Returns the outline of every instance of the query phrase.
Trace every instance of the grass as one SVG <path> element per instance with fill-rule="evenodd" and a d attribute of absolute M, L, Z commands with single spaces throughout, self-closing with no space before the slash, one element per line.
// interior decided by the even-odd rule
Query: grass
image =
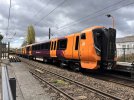
<path fill-rule="evenodd" d="M 52 82 L 59 84 L 65 84 L 63 85 L 68 84 L 64 81 L 62 80 L 55 80 Z"/>

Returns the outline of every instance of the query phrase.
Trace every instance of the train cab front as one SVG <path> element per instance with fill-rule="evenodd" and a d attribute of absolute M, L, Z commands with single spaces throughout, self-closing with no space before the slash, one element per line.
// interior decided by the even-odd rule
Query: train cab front
<path fill-rule="evenodd" d="M 111 69 L 116 66 L 116 59 L 115 61 L 116 55 L 116 30 L 112 28 L 106 29 L 108 28 L 98 28 L 93 30 L 94 38 L 94 45 L 97 55 L 101 57 L 101 60 L 97 63 L 99 64 L 101 69 Z"/>

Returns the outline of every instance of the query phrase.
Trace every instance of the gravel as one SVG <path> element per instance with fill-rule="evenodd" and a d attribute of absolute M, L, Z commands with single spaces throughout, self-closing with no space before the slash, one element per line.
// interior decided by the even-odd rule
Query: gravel
<path fill-rule="evenodd" d="M 60 73 L 60 75 L 62 75 L 78 81 L 90 86 L 105 92 L 108 93 L 109 93 L 118 97 L 122 98 L 124 100 L 134 100 L 134 89 L 129 87 L 123 86 L 115 83 L 104 81 L 100 79 L 98 79 L 88 76 L 82 75 L 81 73 L 77 73 L 63 69 L 57 67 L 52 65 L 38 63 L 33 61 L 33 64 L 39 66 L 41 66 L 50 71 L 52 71 L 56 73 Z"/>
<path fill-rule="evenodd" d="M 129 87 L 118 84 L 111 82 L 106 81 L 99 79 L 94 78 L 89 76 L 84 75 L 80 73 L 73 72 L 69 70 L 60 68 L 56 66 L 52 65 L 39 63 L 37 62 L 31 61 L 33 65 L 41 66 L 47 70 L 52 71 L 55 73 L 60 73 L 60 75 L 68 77 L 74 80 L 76 80 L 90 86 L 105 92 L 107 93 L 111 93 L 109 94 L 114 95 L 118 97 L 123 99 L 124 100 L 134 100 L 134 89 Z M 96 97 L 92 98 L 95 99 L 95 98 Z"/>
<path fill-rule="evenodd" d="M 102 96 L 103 95 L 99 95 L 95 93 L 94 93 L 91 91 L 85 89 L 76 85 L 77 84 L 71 83 L 65 80 L 51 74 L 47 72 L 45 72 L 42 74 L 40 74 L 30 67 L 30 70 L 34 70 L 32 71 L 37 74 L 38 74 L 44 79 L 46 80 L 55 86 L 59 88 L 63 91 L 68 93 L 68 94 L 72 96 L 77 100 L 87 100 L 91 99 L 92 100 L 94 98 L 99 100 L 103 100 L 107 99 L 105 100 L 110 99 Z M 47 92 L 51 95 L 50 93 L 53 93 L 54 94 L 53 90 L 48 89 L 46 92 Z"/>

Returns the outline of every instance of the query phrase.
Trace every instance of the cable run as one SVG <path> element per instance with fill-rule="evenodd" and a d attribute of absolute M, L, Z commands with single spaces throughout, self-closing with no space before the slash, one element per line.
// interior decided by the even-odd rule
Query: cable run
<path fill-rule="evenodd" d="M 114 6 L 119 4 L 127 0 L 122 0 L 120 1 L 107 6 L 102 9 L 96 11 L 88 15 L 75 20 L 60 27 L 59 29 L 63 28 L 63 27 L 67 26 L 76 22 L 78 22 L 88 17 L 103 11 Z"/>
<path fill-rule="evenodd" d="M 109 10 L 109 11 L 101 13 L 101 14 L 91 17 L 90 20 L 94 19 L 103 15 L 110 12 L 115 11 L 127 6 L 134 4 L 134 2 L 133 2 L 126 4 L 121 7 Z M 56 31 L 57 32 L 67 28 L 73 25 L 78 24 L 78 22 L 76 23 L 74 23 L 68 26 L 62 28 Z M 79 23 L 84 22 L 88 20 L 89 20 L 89 18 L 84 20 L 79 21 Z"/>
<path fill-rule="evenodd" d="M 43 7 L 32 17 L 36 17 L 42 10 L 42 9 L 46 9 L 48 5 L 52 0 L 49 0 L 45 6 L 45 8 Z"/>
<path fill-rule="evenodd" d="M 67 0 L 63 0 L 63 2 L 62 2 L 58 5 L 51 11 L 45 16 L 40 19 L 36 24 L 35 22 L 35 26 L 41 22 L 41 21 L 47 17 L 52 13 L 63 4 L 65 4 L 63 3 Z"/>

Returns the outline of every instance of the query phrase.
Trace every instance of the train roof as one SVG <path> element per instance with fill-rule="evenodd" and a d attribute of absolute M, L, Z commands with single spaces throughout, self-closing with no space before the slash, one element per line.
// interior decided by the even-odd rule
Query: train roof
<path fill-rule="evenodd" d="M 104 26 L 92 26 L 94 27 L 90 27 L 83 30 L 82 33 L 84 32 L 93 30 L 99 28 L 104 28 Z"/>
<path fill-rule="evenodd" d="M 57 40 L 64 39 L 71 36 L 75 34 L 79 34 L 87 31 L 90 31 L 97 28 L 104 28 L 104 26 L 95 26 L 87 28 L 80 32 L 72 33 L 74 34 L 69 34 L 69 35 L 57 38 L 53 38 L 53 39 L 47 41 L 43 41 L 41 42 L 35 43 L 21 47 L 21 48 L 30 46 L 35 45 L 46 43 L 51 41 L 54 40 L 59 39 Z"/>

